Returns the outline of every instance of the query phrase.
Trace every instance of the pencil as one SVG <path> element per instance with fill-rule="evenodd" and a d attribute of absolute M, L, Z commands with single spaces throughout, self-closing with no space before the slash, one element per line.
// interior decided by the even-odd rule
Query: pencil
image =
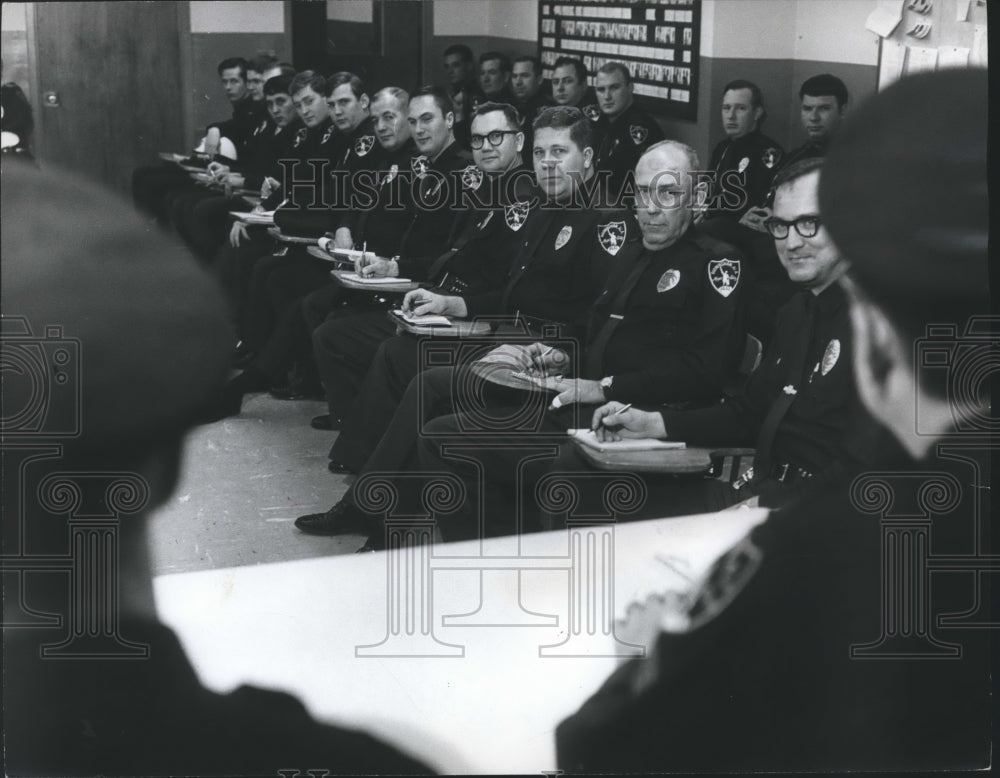
<path fill-rule="evenodd" d="M 590 429 L 590 432 L 596 433 L 598 426 L 605 426 L 604 421 L 612 415 L 616 416 L 627 411 L 633 407 L 631 403 L 625 405 L 611 414 L 602 418 L 600 424 Z"/>

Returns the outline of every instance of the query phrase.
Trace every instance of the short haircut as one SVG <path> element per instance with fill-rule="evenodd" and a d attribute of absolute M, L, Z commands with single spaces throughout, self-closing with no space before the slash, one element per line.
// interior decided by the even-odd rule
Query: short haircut
<path fill-rule="evenodd" d="M 504 53 L 496 51 L 491 51 L 480 54 L 479 63 L 481 65 L 488 61 L 496 60 L 499 61 L 500 69 L 505 72 L 511 72 L 512 66 L 510 58 Z"/>
<path fill-rule="evenodd" d="M 621 73 L 624 79 L 624 83 L 627 85 L 633 82 L 632 76 L 628 68 L 624 63 L 617 61 L 612 61 L 606 63 L 599 68 L 597 72 L 602 73 L 606 75 L 610 75 L 614 73 Z"/>
<path fill-rule="evenodd" d="M 474 56 L 470 47 L 464 44 L 452 44 L 445 49 L 443 53 L 443 57 L 458 55 L 464 63 L 472 63 L 474 60 Z"/>
<path fill-rule="evenodd" d="M 811 173 L 822 169 L 824 159 L 821 157 L 812 157 L 799 160 L 781 169 L 775 177 L 772 183 L 772 188 L 775 192 L 781 187 L 790 183 Z"/>
<path fill-rule="evenodd" d="M 700 169 L 700 159 L 695 149 L 687 144 L 673 140 L 662 140 L 652 145 L 645 150 L 640 158 L 640 160 L 650 154 L 656 152 L 661 149 L 671 148 L 679 151 L 685 155 L 688 162 L 690 171 L 696 171 Z"/>
<path fill-rule="evenodd" d="M 533 124 L 533 131 L 536 136 L 539 130 L 548 128 L 555 129 L 570 129 L 570 139 L 582 150 L 587 147 L 593 147 L 593 137 L 592 124 L 585 114 L 577 108 L 569 106 L 552 106 L 543 109 L 535 118 Z"/>
<path fill-rule="evenodd" d="M 285 76 L 286 75 L 292 77 L 296 74 L 296 68 L 290 63 L 281 61 L 283 62 L 274 63 L 276 64 L 273 66 L 279 68 L 281 75 Z"/>
<path fill-rule="evenodd" d="M 454 113 L 454 105 L 452 100 L 447 91 L 440 87 L 432 85 L 428 85 L 419 89 L 417 92 L 410 96 L 410 101 L 418 97 L 432 97 L 443 117 L 449 113 Z"/>
<path fill-rule="evenodd" d="M 217 71 L 220 76 L 222 75 L 223 71 L 232 69 L 239 68 L 241 78 L 246 79 L 246 73 L 248 66 L 247 61 L 241 57 L 231 57 L 221 61 L 217 67 Z"/>
<path fill-rule="evenodd" d="M 560 56 L 555 61 L 553 65 L 553 70 L 563 67 L 573 67 L 576 72 L 577 80 L 582 84 L 586 84 L 589 76 L 588 70 L 582 61 L 576 58 L 565 56 Z"/>
<path fill-rule="evenodd" d="M 333 74 L 326 79 L 326 95 L 330 96 L 336 88 L 345 84 L 349 85 L 354 96 L 359 99 L 362 95 L 366 94 L 364 83 L 359 76 L 353 73 L 345 71 L 340 71 Z"/>
<path fill-rule="evenodd" d="M 502 112 L 510 126 L 518 130 L 522 129 L 523 120 L 516 108 L 508 103 L 502 103 L 489 101 L 479 105 L 471 114 L 470 121 L 480 116 L 495 112 Z"/>
<path fill-rule="evenodd" d="M 291 75 L 278 75 L 269 79 L 264 83 L 263 92 L 265 96 L 277 94 L 291 94 L 290 89 L 293 78 Z"/>
<path fill-rule="evenodd" d="M 268 70 L 278 65 L 278 59 L 273 53 L 262 51 L 249 60 L 247 65 L 248 69 L 262 74 Z"/>
<path fill-rule="evenodd" d="M 516 57 L 513 61 L 512 66 L 524 62 L 531 63 L 533 71 L 536 76 L 540 76 L 542 73 L 542 66 L 538 57 L 531 55 L 524 55 Z"/>
<path fill-rule="evenodd" d="M 831 96 L 835 97 L 839 108 L 843 107 L 848 101 L 848 90 L 842 80 L 831 74 L 819 74 L 804 81 L 799 91 L 800 99 L 807 95 L 812 97 Z"/>
<path fill-rule="evenodd" d="M 410 99 L 409 93 L 405 90 L 399 87 L 393 86 L 388 86 L 377 91 L 372 98 L 371 102 L 374 103 L 380 100 L 388 98 L 395 100 L 397 104 L 404 112 Z"/>
<path fill-rule="evenodd" d="M 290 85 L 290 94 L 294 96 L 298 92 L 306 88 L 310 88 L 319 95 L 326 95 L 326 79 L 320 74 L 312 70 L 306 70 L 298 73 L 294 76 Z"/>
<path fill-rule="evenodd" d="M 738 79 L 728 82 L 723 89 L 723 96 L 727 91 L 747 89 L 751 92 L 751 106 L 764 108 L 763 96 L 759 87 L 754 83 L 744 79 Z"/>

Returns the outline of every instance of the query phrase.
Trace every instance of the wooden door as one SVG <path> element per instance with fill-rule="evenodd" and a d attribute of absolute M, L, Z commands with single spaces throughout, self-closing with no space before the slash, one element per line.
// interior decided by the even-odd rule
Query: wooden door
<path fill-rule="evenodd" d="M 181 2 L 134 2 L 122 0 L 110 2 L 34 2 L 33 34 L 38 90 L 35 146 L 39 163 L 63 166 L 127 192 L 133 168 L 153 163 L 159 150 L 181 150 L 184 146 L 178 13 Z"/>

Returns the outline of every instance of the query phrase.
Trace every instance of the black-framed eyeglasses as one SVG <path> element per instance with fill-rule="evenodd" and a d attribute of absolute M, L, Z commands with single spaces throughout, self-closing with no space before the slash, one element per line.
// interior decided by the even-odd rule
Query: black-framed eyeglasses
<path fill-rule="evenodd" d="M 518 131 L 511 131 L 495 130 L 490 132 L 486 135 L 472 134 L 470 138 L 470 144 L 473 149 L 479 149 L 483 147 L 484 141 L 488 141 L 491 146 L 498 147 L 503 141 L 505 135 L 510 134 L 515 135 Z"/>
<path fill-rule="evenodd" d="M 804 215 L 792 221 L 787 221 L 773 217 L 766 220 L 764 225 L 770 234 L 777 239 L 786 239 L 792 226 L 802 238 L 810 238 L 816 235 L 822 223 L 819 215 Z"/>

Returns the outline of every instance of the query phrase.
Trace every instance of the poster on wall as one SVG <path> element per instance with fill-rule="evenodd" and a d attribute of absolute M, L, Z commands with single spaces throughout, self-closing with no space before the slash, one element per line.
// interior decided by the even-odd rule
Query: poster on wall
<path fill-rule="evenodd" d="M 590 74 L 590 84 L 594 83 L 594 73 L 607 62 L 620 61 L 628 67 L 634 80 L 637 100 L 646 110 L 660 116 L 695 121 L 697 117 L 697 101 L 701 5 L 700 0 L 574 0 L 574 2 L 539 2 L 539 50 L 545 78 L 551 78 L 555 61 L 563 55 L 581 59 Z"/>

